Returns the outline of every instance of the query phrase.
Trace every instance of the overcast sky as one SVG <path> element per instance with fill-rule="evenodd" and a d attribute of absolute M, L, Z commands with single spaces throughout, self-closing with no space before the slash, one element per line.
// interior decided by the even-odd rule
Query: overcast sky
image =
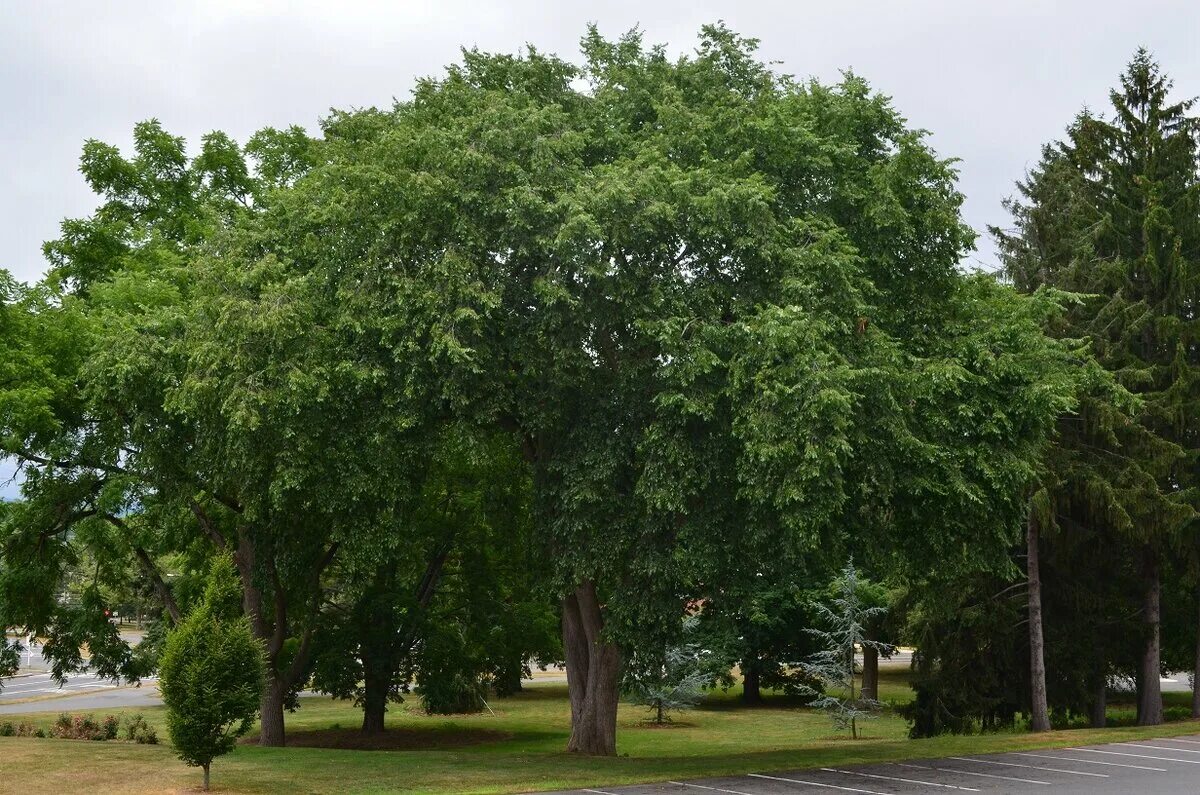
<path fill-rule="evenodd" d="M 407 2 L 205 0 L 201 2 L 0 2 L 0 265 L 24 280 L 37 279 L 44 267 L 39 246 L 55 235 L 60 219 L 88 213 L 94 201 L 76 170 L 81 143 L 90 136 L 127 147 L 134 122 L 156 116 L 172 132 L 194 140 L 211 129 L 222 129 L 242 140 L 260 126 L 313 125 L 328 109 L 385 105 L 408 94 L 417 76 L 438 73 L 465 46 L 512 52 L 527 42 L 572 59 L 589 21 L 611 37 L 637 25 L 650 43 L 666 43 L 672 52 L 691 51 L 700 25 L 718 20 L 761 41 L 761 55 L 789 74 L 835 80 L 840 69 L 852 68 L 888 95 L 913 125 L 928 129 L 940 154 L 960 158 L 965 220 L 978 230 L 1006 221 L 1000 202 L 1047 142 L 1084 106 L 1105 107 L 1108 91 L 1138 45 L 1151 48 L 1185 96 L 1200 94 L 1200 3 L 1195 0 L 974 2 L 970 0 L 781 0 L 777 2 L 617 0 L 587 3 L 498 0 Z M 983 239 L 971 262 L 986 267 L 995 260 L 990 245 Z M 4 464 L 0 462 L 0 495 L 13 492 Z"/>

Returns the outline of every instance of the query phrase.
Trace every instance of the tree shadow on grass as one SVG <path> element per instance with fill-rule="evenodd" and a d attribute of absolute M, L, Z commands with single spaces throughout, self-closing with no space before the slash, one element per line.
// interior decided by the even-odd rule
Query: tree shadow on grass
<path fill-rule="evenodd" d="M 384 733 L 369 735 L 355 728 L 333 728 L 289 731 L 287 735 L 287 746 L 301 748 L 320 748 L 342 750 L 418 751 L 451 749 L 513 741 L 520 733 L 492 729 L 471 727 L 414 727 L 405 726 L 388 728 Z M 241 740 L 242 745 L 258 745 L 258 737 L 248 737 Z"/>

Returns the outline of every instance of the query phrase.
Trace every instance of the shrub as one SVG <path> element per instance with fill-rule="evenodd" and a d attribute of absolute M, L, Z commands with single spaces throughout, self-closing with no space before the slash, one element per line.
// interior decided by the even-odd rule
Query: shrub
<path fill-rule="evenodd" d="M 117 738 L 119 727 L 119 717 L 112 715 L 107 715 L 102 722 L 101 727 L 104 740 L 112 740 Z"/>
<path fill-rule="evenodd" d="M 9 722 L 0 723 L 0 737 L 10 737 L 15 735 L 15 727 L 13 723 Z"/>
<path fill-rule="evenodd" d="M 202 603 L 168 635 L 160 662 L 160 690 L 167 713 L 168 730 L 177 754 L 185 763 L 203 768 L 204 790 L 208 791 L 210 766 L 213 759 L 232 750 L 238 738 L 249 730 L 264 686 L 265 668 L 262 644 L 254 637 L 247 619 L 229 615 L 225 605 L 238 603 L 232 562 L 227 558 L 220 558 L 214 563 Z"/>
<path fill-rule="evenodd" d="M 125 734 L 125 739 L 131 742 L 135 742 L 139 744 L 157 744 L 158 741 L 156 732 L 141 714 L 135 714 L 128 717 L 126 721 Z"/>
<path fill-rule="evenodd" d="M 61 739 L 76 739 L 102 741 L 110 738 L 107 734 L 107 728 L 99 723 L 90 715 L 73 715 L 66 713 L 60 713 L 50 731 L 50 736 Z"/>
<path fill-rule="evenodd" d="M 131 742 L 135 741 L 140 733 L 149 728 L 148 723 L 140 713 L 127 716 L 125 730 L 125 739 Z"/>

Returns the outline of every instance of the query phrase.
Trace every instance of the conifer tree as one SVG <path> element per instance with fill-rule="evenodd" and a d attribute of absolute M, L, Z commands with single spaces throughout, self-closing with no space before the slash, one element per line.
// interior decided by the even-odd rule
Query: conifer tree
<path fill-rule="evenodd" d="M 832 600 L 832 606 L 815 605 L 826 627 L 810 629 L 824 647 L 801 665 L 807 674 L 828 686 L 833 692 L 820 693 L 810 688 L 815 698 L 811 705 L 828 712 L 837 728 L 849 728 L 854 739 L 858 738 L 857 724 L 860 719 L 873 717 L 883 705 L 878 700 L 863 693 L 857 678 L 861 672 L 855 662 L 856 650 L 872 648 L 877 651 L 887 651 L 887 644 L 867 639 L 868 624 L 885 612 L 886 608 L 869 605 L 864 598 L 863 589 L 865 584 L 851 560 L 834 583 L 838 595 Z"/>
<path fill-rule="evenodd" d="M 1161 563 L 1164 553 L 1193 545 L 1200 448 L 1200 351 L 1197 310 L 1200 293 L 1200 227 L 1197 149 L 1200 121 L 1190 114 L 1194 101 L 1170 101 L 1171 84 L 1145 50 L 1139 50 L 1110 97 L 1113 110 L 1109 118 L 1084 111 L 1069 128 L 1065 140 L 1045 147 L 1039 165 L 1018 188 L 1020 198 L 1008 203 L 1016 224 L 1012 232 L 995 231 L 1008 275 L 1024 292 L 1051 287 L 1086 295 L 1054 331 L 1062 337 L 1088 337 L 1095 357 L 1114 378 L 1119 390 L 1082 404 L 1079 411 L 1061 422 L 1059 441 L 1047 458 L 1047 473 L 1031 507 L 1031 528 L 1080 527 L 1119 535 L 1139 561 L 1143 592 L 1138 596 L 1145 637 L 1139 669 L 1138 721 L 1146 725 L 1163 720 L 1159 688 Z M 1031 586 L 1036 569 L 1037 535 L 1030 536 Z M 1030 613 L 1034 612 L 1038 591 L 1030 588 Z M 1134 399 L 1121 406 L 1120 391 L 1130 392 Z"/>

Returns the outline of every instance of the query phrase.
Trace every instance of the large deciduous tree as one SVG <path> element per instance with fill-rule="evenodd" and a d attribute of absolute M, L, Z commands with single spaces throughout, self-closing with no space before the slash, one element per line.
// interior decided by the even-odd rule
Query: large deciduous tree
<path fill-rule="evenodd" d="M 512 433 L 532 470 L 537 534 L 555 570 L 572 713 L 571 751 L 613 754 L 622 647 L 636 638 L 664 647 L 686 605 L 728 577 L 748 577 L 759 555 L 795 556 L 855 546 L 920 562 L 964 559 L 974 543 L 998 558 L 1012 539 L 1039 445 L 1073 397 L 1059 354 L 1011 291 L 955 270 L 972 237 L 959 218 L 952 164 L 938 158 L 888 103 L 854 75 L 832 88 L 775 75 L 754 57 L 754 42 L 710 26 L 694 55 L 673 60 L 632 34 L 611 42 L 590 31 L 580 67 L 530 49 L 522 57 L 469 52 L 441 78 L 422 81 L 411 99 L 386 110 L 342 115 L 328 160 L 296 185 L 318 227 L 308 257 L 342 262 L 353 300 L 378 299 L 379 340 L 401 354 L 423 346 L 429 366 L 412 366 L 404 388 L 425 391 L 431 376 L 449 410 Z M 440 312 L 429 334 L 412 321 L 428 310 Z"/>

